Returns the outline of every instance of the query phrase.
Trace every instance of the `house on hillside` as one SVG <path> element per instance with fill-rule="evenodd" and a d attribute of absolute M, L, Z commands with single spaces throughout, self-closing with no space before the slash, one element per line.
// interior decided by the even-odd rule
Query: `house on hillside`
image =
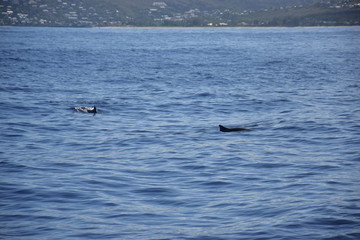
<path fill-rule="evenodd" d="M 167 4 L 164 2 L 153 2 L 153 4 L 152 4 L 154 7 L 165 8 L 167 7 Z"/>

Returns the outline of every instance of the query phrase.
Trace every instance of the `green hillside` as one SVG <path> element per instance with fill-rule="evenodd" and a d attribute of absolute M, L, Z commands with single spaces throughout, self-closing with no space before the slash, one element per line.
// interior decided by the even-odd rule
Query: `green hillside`
<path fill-rule="evenodd" d="M 31 0 L 0 0 L 0 25 L 31 26 L 59 26 L 82 27 L 115 26 L 233 26 L 316 26 L 341 25 L 360 25 L 360 0 L 165 0 L 159 1 L 147 0 Z"/>
<path fill-rule="evenodd" d="M 97 6 L 101 8 L 106 7 L 113 7 L 118 9 L 131 15 L 131 14 L 138 13 L 145 9 L 151 8 L 154 2 L 165 2 L 171 10 L 179 12 L 186 11 L 190 9 L 209 10 L 222 10 L 227 9 L 238 10 L 257 10 L 267 8 L 282 7 L 304 5 L 308 5 L 320 2 L 320 0 L 163 0 L 161 1 L 151 0 L 88 0 L 89 5 Z"/>

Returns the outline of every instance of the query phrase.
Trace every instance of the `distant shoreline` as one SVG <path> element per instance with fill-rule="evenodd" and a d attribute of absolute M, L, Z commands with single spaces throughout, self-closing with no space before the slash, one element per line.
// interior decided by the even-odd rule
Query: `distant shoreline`
<path fill-rule="evenodd" d="M 293 26 L 295 27 L 287 26 L 246 26 L 226 27 L 205 27 L 207 26 L 201 27 L 181 27 L 173 26 L 175 27 L 169 26 L 158 26 L 160 27 L 154 26 L 149 26 L 151 27 L 145 26 L 121 26 L 117 27 L 109 26 L 95 27 L 91 27 L 89 28 L 112 29 L 240 29 L 261 28 L 322 28 L 351 27 L 360 27 L 360 25 L 350 25 L 352 26 L 345 25 L 341 26 L 335 25 L 337 26 Z"/>
<path fill-rule="evenodd" d="M 9 25 L 1 25 L 0 28 L 3 27 L 28 27 L 51 28 L 80 28 L 87 29 L 85 28 L 94 29 L 252 29 L 259 28 L 257 29 L 276 28 L 311 28 L 330 28 L 353 27 L 360 27 L 360 25 L 345 25 L 323 26 L 223 26 L 219 27 L 203 26 L 197 26 L 199 27 L 194 26 L 190 27 L 178 26 L 100 26 L 84 27 L 62 26 L 29 26 Z"/>

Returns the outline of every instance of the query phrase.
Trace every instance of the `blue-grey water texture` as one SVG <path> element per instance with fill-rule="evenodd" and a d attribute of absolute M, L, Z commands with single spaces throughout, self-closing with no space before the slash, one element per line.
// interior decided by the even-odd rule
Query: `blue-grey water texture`
<path fill-rule="evenodd" d="M 0 32 L 0 239 L 206 239 L 210 240 L 261 239 L 360 239 L 360 27 L 341 28 L 193 29 L 95 29 L 1 27 Z M 224 133 L 219 131 L 219 123 L 228 127 L 247 127 L 254 131 Z M 78 112 L 73 107 L 94 107 L 100 109 L 98 114 Z"/>

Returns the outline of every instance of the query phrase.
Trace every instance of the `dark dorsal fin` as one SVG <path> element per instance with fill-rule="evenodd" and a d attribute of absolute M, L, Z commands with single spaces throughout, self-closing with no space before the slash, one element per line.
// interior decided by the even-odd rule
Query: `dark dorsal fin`
<path fill-rule="evenodd" d="M 229 131 L 229 129 L 221 125 L 219 125 L 220 130 L 221 132 L 225 132 Z"/>
<path fill-rule="evenodd" d="M 226 132 L 241 131 L 251 131 L 251 129 L 243 128 L 227 128 L 221 125 L 219 125 L 220 131 L 222 132 Z"/>

